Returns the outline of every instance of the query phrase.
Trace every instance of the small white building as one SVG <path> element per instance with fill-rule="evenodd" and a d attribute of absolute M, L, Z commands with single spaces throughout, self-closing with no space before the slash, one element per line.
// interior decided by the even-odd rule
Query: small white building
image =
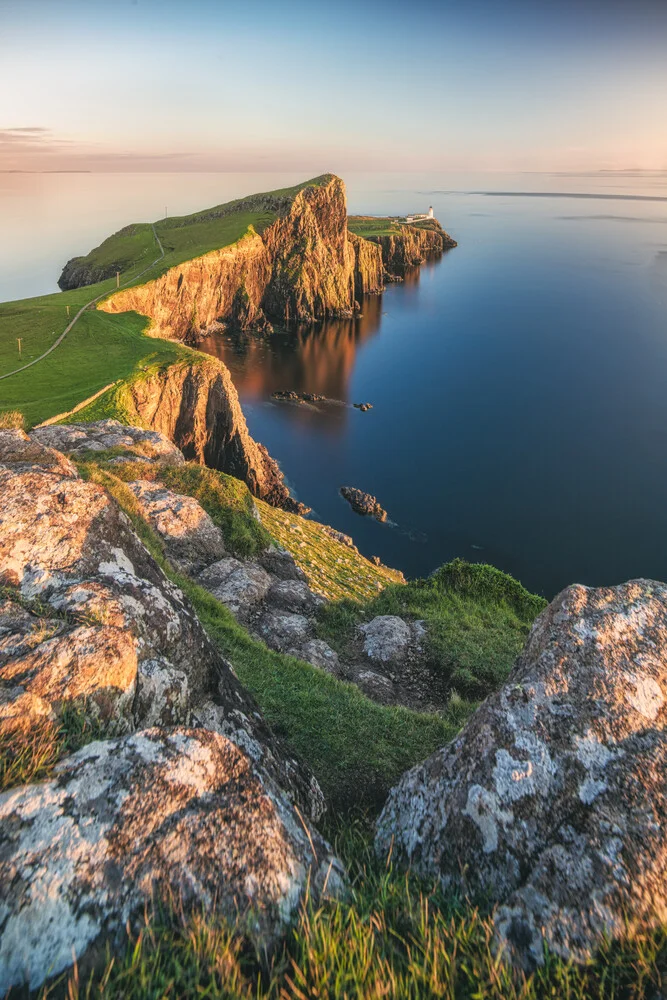
<path fill-rule="evenodd" d="M 427 214 L 422 213 L 410 215 L 406 217 L 406 222 L 411 223 L 428 219 L 434 219 L 434 211 L 432 206 L 430 206 Z"/>

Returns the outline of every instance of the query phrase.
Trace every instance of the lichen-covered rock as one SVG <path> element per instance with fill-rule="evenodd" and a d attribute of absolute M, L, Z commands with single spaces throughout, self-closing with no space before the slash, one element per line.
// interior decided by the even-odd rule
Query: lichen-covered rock
<path fill-rule="evenodd" d="M 363 646 L 364 652 L 369 659 L 379 664 L 384 664 L 399 660 L 406 654 L 413 635 L 413 631 L 410 625 L 401 618 L 393 615 L 376 616 L 369 622 L 358 627 L 364 636 Z"/>
<path fill-rule="evenodd" d="M 312 630 L 312 624 L 304 615 L 268 609 L 262 616 L 258 626 L 259 634 L 270 648 L 281 651 L 297 647 L 307 639 Z"/>
<path fill-rule="evenodd" d="M 561 593 L 537 619 L 525 647 L 504 687 L 480 707 L 456 740 L 406 774 L 391 793 L 378 823 L 376 847 L 384 855 L 392 845 L 393 856 L 423 875 L 440 878 L 443 888 L 485 893 L 498 905 L 494 919 L 498 938 L 516 961 L 529 968 L 542 961 L 544 943 L 559 955 L 585 961 L 605 934 L 614 939 L 667 921 L 667 612 L 667 585 L 639 579 L 618 587 L 593 589 L 575 585 Z"/>
<path fill-rule="evenodd" d="M 70 463 L 53 463 L 53 453 L 27 438 L 17 440 L 12 431 L 0 431 L 0 452 L 6 459 L 0 466 L 0 583 L 15 591 L 17 599 L 0 622 L 0 644 L 7 655 L 0 668 L 0 727 L 14 728 L 18 717 L 28 726 L 36 718 L 57 716 L 68 703 L 80 704 L 118 729 L 134 729 L 155 722 L 170 724 L 187 721 L 190 711 L 204 701 L 213 700 L 227 721 L 226 735 L 240 743 L 251 737 L 262 749 L 262 764 L 314 819 L 323 812 L 323 799 L 309 769 L 291 757 L 265 724 L 255 703 L 239 683 L 231 667 L 212 644 L 184 595 L 169 581 L 135 533 L 129 520 L 104 488 L 80 478 Z M 261 569 L 267 591 L 272 579 Z"/>
<path fill-rule="evenodd" d="M 229 739 L 205 729 L 151 729 L 120 739 L 92 743 L 61 763 L 53 780 L 9 791 L 0 797 L 0 991 L 27 984 L 33 989 L 77 963 L 83 968 L 93 963 L 105 942 L 115 951 L 123 946 L 127 922 L 137 927 L 156 899 L 174 900 L 185 908 L 202 907 L 236 922 L 249 915 L 247 926 L 258 947 L 269 948 L 288 925 L 307 889 L 313 898 L 340 894 L 344 887 L 344 871 L 327 844 L 313 828 L 309 828 L 269 775 Z"/>
<path fill-rule="evenodd" d="M 30 432 L 30 437 L 42 445 L 59 451 L 77 455 L 87 452 L 99 452 L 117 448 L 122 448 L 137 454 L 145 461 L 174 465 L 183 464 L 184 458 L 181 452 L 166 435 L 153 430 L 123 425 L 117 420 L 110 419 L 88 423 L 78 423 L 62 425 L 48 425 L 35 428 Z"/>
<path fill-rule="evenodd" d="M 310 614 L 318 607 L 324 603 L 323 599 L 314 593 L 303 580 L 282 580 L 272 585 L 266 596 L 267 603 L 278 609 L 303 614 Z"/>
<path fill-rule="evenodd" d="M 222 533 L 195 498 L 173 492 L 159 483 L 143 480 L 137 480 L 128 484 L 138 503 L 141 513 L 163 540 L 167 556 L 175 566 L 189 574 L 196 574 L 212 562 L 223 558 L 226 553 Z"/>
<path fill-rule="evenodd" d="M 299 649 L 289 650 L 290 654 L 302 659 L 311 664 L 335 676 L 339 676 L 341 668 L 338 655 L 325 641 L 318 639 L 310 639 Z"/>
<path fill-rule="evenodd" d="M 251 562 L 244 563 L 232 557 L 228 557 L 214 563 L 202 572 L 198 581 L 235 614 L 248 610 L 264 599 L 272 584 L 271 576 L 261 567 Z"/>
<path fill-rule="evenodd" d="M 306 576 L 302 569 L 297 565 L 292 554 L 282 547 L 272 544 L 260 553 L 258 559 L 265 570 L 281 580 L 306 580 Z"/>

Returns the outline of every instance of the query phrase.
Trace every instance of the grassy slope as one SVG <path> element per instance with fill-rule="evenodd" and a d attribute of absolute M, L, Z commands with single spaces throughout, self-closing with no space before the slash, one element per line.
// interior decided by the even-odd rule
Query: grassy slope
<path fill-rule="evenodd" d="M 395 234 L 400 232 L 400 227 L 395 218 L 391 217 L 380 217 L 348 216 L 348 229 L 359 236 L 366 238 L 374 236 Z"/>
<path fill-rule="evenodd" d="M 443 671 L 452 690 L 468 698 L 483 698 L 503 681 L 524 644 L 532 623 L 547 602 L 529 593 L 514 579 L 490 566 L 455 560 L 426 579 L 411 580 L 404 586 L 390 585 L 364 606 L 347 599 L 330 604 L 322 610 L 318 634 L 340 652 L 354 644 L 358 624 L 377 615 L 396 615 L 427 622 L 427 654 L 437 669 Z"/>
<path fill-rule="evenodd" d="M 350 869 L 353 890 L 344 902 L 304 908 L 286 942 L 268 959 L 255 954 L 243 938 L 206 911 L 186 915 L 166 905 L 138 936 L 133 936 L 123 957 L 105 964 L 93 979 L 70 977 L 68 996 L 131 1000 L 199 995 L 228 1000 L 278 1000 L 343 997 L 374 1000 L 379 997 L 511 1000 L 643 998 L 662 988 L 667 936 L 663 929 L 602 950 L 588 966 L 579 969 L 547 956 L 546 965 L 532 977 L 517 976 L 492 952 L 492 921 L 486 910 L 441 895 L 437 889 L 393 871 L 391 864 L 373 855 L 368 815 L 355 819 L 354 803 L 376 809 L 386 789 L 402 771 L 454 735 L 472 708 L 456 702 L 443 718 L 375 705 L 354 688 L 294 659 L 273 652 L 251 639 L 217 600 L 168 566 L 160 540 L 141 517 L 135 499 L 123 482 L 137 473 L 159 475 L 173 488 L 196 495 L 223 529 L 230 548 L 250 554 L 266 542 L 265 530 L 254 521 L 254 537 L 247 534 L 252 517 L 245 487 L 225 476 L 194 466 L 164 470 L 104 464 L 109 454 L 81 464 L 82 474 L 107 486 L 130 517 L 143 541 L 171 578 L 186 591 L 213 640 L 229 658 L 277 732 L 312 765 L 333 807 L 326 831 Z M 369 604 L 354 605 L 360 618 L 382 610 L 436 616 L 444 610 L 449 641 L 467 648 L 470 620 L 496 607 L 525 625 L 543 604 L 508 577 L 488 567 L 458 563 L 441 571 L 437 579 L 391 588 Z M 95 736 L 75 713 L 62 721 L 50 747 L 39 733 L 8 761 L 5 784 L 46 776 L 61 753 Z M 492 628 L 485 641 L 485 655 L 492 655 L 498 636 Z M 289 532 L 285 541 L 299 549 Z M 508 654 L 501 636 L 500 654 Z"/>
<path fill-rule="evenodd" d="M 185 352 L 181 347 L 142 336 L 145 321 L 134 314 L 110 315 L 91 310 L 84 314 L 54 353 L 27 370 L 0 382 L 0 411 L 21 410 L 28 426 L 66 411 L 114 381 L 127 378 L 144 365 L 174 360 Z M 277 210 L 270 205 L 286 204 L 304 186 L 326 182 L 328 174 L 297 186 L 230 203 L 184 217 L 166 219 L 154 224 L 166 254 L 146 275 L 138 276 L 159 253 L 150 223 L 129 226 L 110 237 L 82 260 L 99 267 L 120 266 L 122 284 L 149 281 L 181 262 L 234 243 L 252 227 L 260 232 L 276 218 Z M 0 376 L 40 356 L 58 337 L 81 306 L 96 296 L 114 290 L 116 282 L 112 279 L 66 292 L 0 304 Z M 22 353 L 19 357 L 17 339 L 22 337 Z"/>

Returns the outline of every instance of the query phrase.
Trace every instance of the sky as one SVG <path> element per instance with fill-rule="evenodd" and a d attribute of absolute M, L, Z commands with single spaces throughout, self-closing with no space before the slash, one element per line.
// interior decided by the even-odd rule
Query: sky
<path fill-rule="evenodd" d="M 306 0 L 0 0 L 0 170 L 187 171 L 416 171 L 452 170 L 531 171 L 667 170 L 667 0 Z"/>

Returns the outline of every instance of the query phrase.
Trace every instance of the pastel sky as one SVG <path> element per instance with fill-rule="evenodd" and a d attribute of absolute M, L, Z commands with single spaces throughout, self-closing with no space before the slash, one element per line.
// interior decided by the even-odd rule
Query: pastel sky
<path fill-rule="evenodd" d="M 309 172 L 363 170 L 546 170 L 667 169 L 667 0 L 330 0 L 0 0 L 0 170 L 296 170 Z"/>

